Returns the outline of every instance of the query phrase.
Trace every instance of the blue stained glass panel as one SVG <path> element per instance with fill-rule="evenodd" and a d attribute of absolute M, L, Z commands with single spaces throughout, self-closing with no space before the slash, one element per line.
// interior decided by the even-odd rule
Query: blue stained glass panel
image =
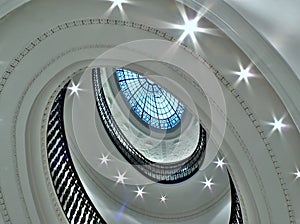
<path fill-rule="evenodd" d="M 124 96 L 137 116 L 141 118 L 145 122 L 155 128 L 162 129 L 170 129 L 174 127 L 179 124 L 182 117 L 184 113 L 185 109 L 184 105 L 176 98 L 172 94 L 168 92 L 160 86 L 149 79 L 144 77 L 141 75 L 132 71 L 123 69 L 116 69 L 116 74 L 119 86 Z"/>

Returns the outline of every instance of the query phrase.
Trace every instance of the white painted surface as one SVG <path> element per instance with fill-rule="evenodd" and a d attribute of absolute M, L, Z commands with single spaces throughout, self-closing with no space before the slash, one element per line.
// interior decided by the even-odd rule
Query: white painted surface
<path fill-rule="evenodd" d="M 229 118 L 235 126 L 237 132 L 246 143 L 248 152 L 242 148 L 232 130 L 228 130 L 224 143 L 230 144 L 233 150 L 227 152 L 231 167 L 242 197 L 245 201 L 250 221 L 260 218 L 268 223 L 267 210 L 263 195 L 272 206 L 270 210 L 272 219 L 278 215 L 278 220 L 285 219 L 281 223 L 286 223 L 287 210 L 283 198 L 281 186 L 270 158 L 261 142 L 260 138 L 247 117 L 230 93 L 228 93 L 228 104 L 231 116 Z M 5 120 L 0 124 L 1 155 L 0 159 L 1 165 L 1 180 L 5 179 L 5 183 L 1 182 L 1 187 L 8 201 L 7 206 L 15 223 L 22 223 L 26 217 L 22 203 L 22 199 L 17 187 L 16 174 L 11 132 L 12 126 L 15 122 L 13 114 L 18 105 L 18 101 L 37 72 L 54 57 L 68 48 L 81 44 L 90 44 L 96 41 L 85 33 L 93 32 L 93 28 L 79 29 L 54 35 L 36 48 L 18 67 L 5 85 L 5 90 L 0 97 L 0 118 Z M 0 24 L 1 30 L 0 40 L 1 54 L 1 60 L 7 63 L 28 43 L 40 33 L 66 21 L 86 17 L 98 17 L 110 5 L 103 2 L 93 1 L 88 4 L 75 0 L 70 3 L 70 1 L 37 1 L 25 10 L 19 9 Z M 17 131 L 18 141 L 17 146 L 18 164 L 21 169 L 19 173 L 21 177 L 22 187 L 25 193 L 25 200 L 29 206 L 31 218 L 38 222 L 39 218 L 36 214 L 35 206 L 32 202 L 28 177 L 31 173 L 26 169 L 29 156 L 24 149 L 26 119 L 39 92 L 57 74 L 64 76 L 70 71 L 59 73 L 69 64 L 95 54 L 95 50 L 83 50 L 66 56 L 42 73 L 41 77 L 35 81 L 26 95 L 22 105 Z M 296 212 L 296 217 L 298 222 L 300 205 L 299 192 L 299 182 L 294 181 L 294 177 L 291 173 L 295 171 L 295 166 L 299 165 L 299 130 L 293 125 L 293 121 L 288 116 L 285 121 L 292 126 L 281 136 L 277 133 L 270 138 L 274 153 L 280 163 L 281 176 L 286 180 L 292 204 Z M 283 105 L 278 95 L 278 89 L 274 91 L 267 81 L 260 82 L 259 79 L 250 82 L 255 88 L 251 90 L 240 84 L 239 88 L 240 94 L 249 102 L 260 122 L 271 121 L 272 111 L 279 115 L 284 113 L 289 114 L 289 105 Z M 126 8 L 131 20 L 149 23 L 154 21 L 148 18 L 173 20 L 173 11 L 163 9 L 170 9 L 162 2 L 146 1 L 145 6 L 141 5 Z M 217 54 L 221 48 L 216 48 L 215 54 L 210 55 L 210 59 L 219 66 L 224 74 L 229 70 L 238 66 L 230 61 L 226 47 L 220 40 L 219 44 L 225 48 L 222 54 Z M 36 154 L 35 159 L 30 161 L 33 168 L 41 168 L 40 154 Z M 36 139 L 37 144 L 33 144 L 26 150 L 40 150 L 39 139 Z M 216 38 L 205 38 L 212 47 L 217 45 Z M 43 112 L 43 106 L 41 102 L 39 112 L 33 115 L 40 118 Z M 259 207 L 258 211 L 263 213 L 264 217 L 255 216 L 255 206 Z M 44 92 L 44 101 L 45 103 L 53 88 Z M 266 134 L 270 131 L 271 127 L 262 122 Z M 32 123 L 39 128 L 41 124 L 39 118 Z M 233 51 L 235 48 L 229 48 L 230 56 L 238 55 Z M 262 186 L 269 190 L 266 196 L 261 191 Z M 39 174 L 39 180 L 44 180 L 40 170 L 33 174 Z M 118 17 L 118 10 L 112 15 Z M 259 183 L 258 176 L 264 179 Z M 5 69 L 6 65 L 1 67 L 1 72 Z M 75 30 L 78 31 L 78 35 L 74 35 Z M 47 191 L 45 187 L 40 193 Z M 29 123 L 28 129 L 33 128 Z M 22 31 L 22 38 L 18 35 Z M 58 84 L 56 79 L 53 84 Z M 214 56 L 220 58 L 214 60 Z M 100 30 L 98 35 L 103 34 Z M 69 9 L 72 3 L 72 10 Z M 35 186 L 40 188 L 40 184 Z M 260 223 L 256 221 L 251 223 Z M 51 213 L 55 214 L 52 209 Z"/>
<path fill-rule="evenodd" d="M 66 125 L 69 145 L 76 157 L 75 163 L 76 169 L 80 172 L 83 183 L 90 197 L 103 216 L 111 223 L 117 223 L 115 217 L 124 202 L 126 205 L 126 212 L 121 215 L 120 223 L 131 224 L 132 222 L 149 224 L 154 223 L 182 223 L 196 224 L 209 221 L 215 214 L 220 214 L 214 218 L 214 223 L 223 224 L 225 219 L 228 219 L 230 215 L 230 210 L 226 209 L 228 204 L 230 205 L 230 195 L 228 178 L 225 170 L 216 169 L 214 162 L 204 170 L 197 173 L 190 179 L 181 183 L 170 185 L 162 185 L 149 180 L 139 173 L 133 166 L 129 165 L 114 146 L 107 134 L 103 133 L 104 129 L 95 107 L 95 102 L 91 77 L 91 71 L 87 70 L 83 75 L 78 82 L 83 91 L 79 92 L 79 96 L 67 96 L 67 101 L 68 111 L 65 115 L 65 121 L 71 122 Z M 203 184 L 200 182 L 205 180 L 205 176 L 212 177 L 217 184 L 211 193 L 208 189 L 203 189 Z M 146 195 L 144 200 L 135 197 L 135 191 L 137 186 L 145 186 Z M 118 169 L 121 173 L 126 172 L 126 185 L 115 184 Z M 107 166 L 100 164 L 99 158 L 102 155 L 108 155 L 111 160 Z M 160 194 L 168 194 L 168 205 L 160 204 L 159 200 Z"/>
<path fill-rule="evenodd" d="M 0 0 L 0 19 L 17 8 L 28 2 L 32 1 L 30 0 Z"/>
<path fill-rule="evenodd" d="M 137 150 L 148 159 L 155 162 L 163 162 L 161 163 L 176 162 L 188 158 L 195 150 L 199 141 L 200 126 L 199 121 L 196 116 L 192 116 L 190 111 L 186 111 L 190 116 L 183 116 L 181 123 L 185 123 L 184 128 L 179 127 L 177 136 L 172 138 L 164 139 L 167 134 L 164 133 L 158 134 L 154 132 L 148 135 L 140 130 L 136 125 L 142 125 L 137 121 L 135 125 L 129 122 L 130 111 L 126 104 L 120 104 L 125 98 L 122 97 L 121 92 L 115 97 L 112 91 L 110 84 L 106 82 L 103 88 L 106 97 L 110 98 L 110 102 L 109 106 L 115 120 L 123 133 L 129 141 Z M 101 79 L 105 80 L 107 75 L 104 69 L 102 69 L 104 77 Z"/>
<path fill-rule="evenodd" d="M 300 78 L 300 65 L 299 61 L 300 53 L 300 31 L 299 27 L 300 15 L 300 1 L 296 0 L 285 1 L 285 0 L 236 0 L 224 0 L 240 13 L 255 29 L 271 43 L 293 69 L 299 80 Z"/>

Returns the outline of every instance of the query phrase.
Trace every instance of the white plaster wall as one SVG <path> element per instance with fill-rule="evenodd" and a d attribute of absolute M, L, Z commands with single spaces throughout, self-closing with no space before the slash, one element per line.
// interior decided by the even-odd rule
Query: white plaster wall
<path fill-rule="evenodd" d="M 271 0 L 266 0 L 262 1 L 258 0 L 245 0 L 241 1 L 235 0 L 224 0 L 242 15 L 259 33 L 269 41 L 272 45 L 283 57 L 287 61 L 300 80 L 300 67 L 298 59 L 300 56 L 300 41 L 299 43 L 300 33 L 299 26 L 300 16 L 299 12 L 300 8 L 300 2 L 296 0 L 287 1 L 283 0 L 279 0 L 275 1 Z"/>
<path fill-rule="evenodd" d="M 30 0 L 0 0 L 0 19 L 7 15 L 8 13 L 12 12 L 12 11 L 26 3 L 30 2 Z"/>
<path fill-rule="evenodd" d="M 55 74 L 64 69 L 67 65 L 84 57 L 88 58 L 97 54 L 97 50 L 81 50 L 63 57 L 55 63 L 45 69 L 39 78 L 32 82 L 36 73 L 52 59 L 69 48 L 83 44 L 88 44 L 95 42 L 96 36 L 85 35 L 97 30 L 98 26 L 93 29 L 81 28 L 57 34 L 45 40 L 32 51 L 13 72 L 0 95 L 0 114 L 2 119 L 0 124 L 1 156 L 1 187 L 8 202 L 6 206 L 15 223 L 23 223 L 27 216 L 22 201 L 26 200 L 30 215 L 34 222 L 39 224 L 39 218 L 36 213 L 38 205 L 33 202 L 28 176 L 34 174 L 34 169 L 28 171 L 26 166 L 40 167 L 40 157 L 36 156 L 37 160 L 27 164 L 27 155 L 24 147 L 26 127 L 26 119 L 37 95 Z M 300 205 L 299 192 L 299 184 L 291 173 L 295 171 L 295 166 L 299 164 L 299 131 L 293 122 L 298 123 L 299 119 L 292 120 L 288 115 L 286 121 L 291 127 L 281 137 L 278 133 L 267 139 L 273 145 L 269 153 L 263 141 L 246 113 L 230 91 L 226 89 L 231 114 L 228 124 L 234 124 L 229 127 L 225 140 L 232 146 L 232 150 L 227 152 L 231 170 L 242 200 L 245 199 L 243 208 L 247 208 L 249 223 L 268 223 L 271 219 L 286 224 L 288 217 L 287 203 L 292 204 L 298 222 Z M 0 70 L 3 71 L 12 59 L 25 46 L 39 34 L 63 22 L 84 17 L 98 17 L 110 4 L 97 1 L 92 1 L 88 4 L 75 0 L 71 1 L 37 1 L 29 7 L 19 8 L 0 24 L 1 32 L 0 38 L 1 54 L 0 60 L 6 63 Z M 267 77 L 267 81 L 259 82 L 259 80 L 249 82 L 255 85 L 254 89 L 250 90 L 243 85 L 239 86 L 239 92 L 246 100 L 254 111 L 261 130 L 268 134 L 271 128 L 263 121 L 272 121 L 272 110 L 279 116 L 284 113 L 293 115 L 298 114 L 281 94 L 283 89 L 294 96 L 290 102 L 294 100 L 297 110 L 298 94 L 294 87 L 299 85 L 289 75 L 289 70 L 281 70 L 285 65 L 276 57 L 262 54 L 263 62 L 268 63 L 272 60 L 274 64 L 265 70 L 263 65 L 258 63 L 259 71 L 263 72 L 260 81 Z M 169 8 L 161 2 L 146 1 L 145 5 L 147 10 L 143 11 L 141 5 L 125 8 L 131 20 L 153 23 L 147 16 L 173 21 L 173 11 L 163 10 Z M 209 57 L 219 68 L 223 74 L 232 68 L 237 68 L 236 61 L 228 67 L 220 66 L 224 61 L 224 54 L 214 54 Z M 17 149 L 14 149 L 13 140 L 13 126 L 16 122 L 15 117 L 19 101 L 25 93 L 19 116 L 17 134 Z M 277 80 L 277 85 L 270 85 L 268 76 L 273 74 L 288 81 Z M 244 22 L 238 15 L 233 21 L 223 20 L 229 24 Z M 45 100 L 51 93 L 58 81 L 54 81 L 52 88 L 45 92 Z M 254 206 L 258 206 L 261 217 L 255 212 Z M 286 201 L 284 192 L 287 192 L 291 202 Z M 34 115 L 41 119 L 43 110 Z M 237 14 L 229 10 L 226 15 L 232 16 Z M 216 44 L 217 38 L 211 43 L 211 50 Z M 19 187 L 24 191 L 25 200 L 21 194 Z M 253 46 L 262 46 L 258 40 Z M 118 17 L 118 10 L 112 15 Z M 40 145 L 36 144 L 35 150 L 39 149 Z M 254 57 L 258 54 L 246 54 Z M 203 40 L 210 40 L 203 35 Z M 17 177 L 22 178 L 19 184 Z M 266 193 L 263 188 L 270 190 Z M 214 60 L 214 56 L 221 56 Z M 73 37 L 82 37 L 79 40 Z M 28 86 L 29 93 L 25 92 Z M 268 202 L 272 207 L 267 207 Z M 20 39 L 19 33 L 23 33 Z M 38 176 L 43 180 L 44 176 Z M 18 171 L 15 164 L 19 166 Z M 37 174 L 41 175 L 38 170 Z"/>

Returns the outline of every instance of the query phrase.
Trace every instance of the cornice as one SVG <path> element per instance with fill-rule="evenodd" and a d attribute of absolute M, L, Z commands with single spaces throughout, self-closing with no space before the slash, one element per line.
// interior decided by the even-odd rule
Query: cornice
<path fill-rule="evenodd" d="M 2 96 L 2 92 L 7 81 L 14 72 L 22 60 L 36 48 L 38 47 L 40 43 L 59 32 L 67 30 L 70 28 L 100 24 L 123 26 L 131 27 L 149 32 L 169 41 L 175 41 L 175 38 L 155 28 L 142 24 L 118 20 L 104 19 L 82 19 L 79 20 L 68 22 L 58 25 L 43 33 L 33 40 L 12 60 L 10 62 L 0 80 L 0 99 Z M 281 186 L 282 193 L 284 197 L 289 215 L 289 223 L 295 223 L 294 209 L 290 197 L 285 178 L 283 177 L 279 162 L 270 142 L 267 140 L 266 135 L 259 121 L 253 111 L 250 107 L 234 87 L 216 69 L 204 59 L 186 47 L 183 47 L 194 56 L 198 57 L 200 61 L 201 61 L 212 70 L 215 75 L 228 90 L 239 104 L 252 123 L 264 144 L 267 152 L 271 160 Z M 97 45 L 91 45 L 70 49 L 51 59 L 48 64 L 44 66 L 42 70 L 38 73 L 35 76 L 26 87 L 22 95 L 19 99 L 16 108 L 14 117 L 13 130 L 11 134 L 11 139 L 13 147 L 13 151 L 16 173 L 15 177 L 17 182 L 21 200 L 28 219 L 27 222 L 31 224 L 31 220 L 27 208 L 20 182 L 19 169 L 17 161 L 16 144 L 16 124 L 21 106 L 24 98 L 31 86 L 43 71 L 49 66 L 66 55 L 85 48 L 93 48 L 99 46 L 104 47 L 96 44 Z M 228 120 L 227 123 L 232 132 L 233 131 L 245 152 L 249 151 L 234 127 Z M 261 186 L 262 193 L 265 191 L 259 171 L 255 171 L 257 179 Z M 1 206 L 1 214 L 8 214 L 4 217 L 9 216 L 3 199 L 3 206 Z M 253 161 L 253 169 L 255 170 L 255 164 Z M 46 158 L 42 158 L 44 163 Z M 50 192 L 51 196 L 54 192 Z M 242 214 L 246 214 L 245 210 Z"/>

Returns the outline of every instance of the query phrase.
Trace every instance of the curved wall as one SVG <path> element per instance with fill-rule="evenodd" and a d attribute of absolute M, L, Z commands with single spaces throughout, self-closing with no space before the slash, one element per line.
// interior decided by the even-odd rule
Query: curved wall
<path fill-rule="evenodd" d="M 80 18 L 97 18 L 102 16 L 112 3 L 92 1 L 87 4 L 80 1 L 37 1 L 15 10 L 0 24 L 1 34 L 0 40 L 1 46 L 0 115 L 0 128 L 1 153 L 0 161 L 1 165 L 1 193 L 6 204 L 1 207 L 1 214 L 8 214 L 9 220 L 5 223 L 64 223 L 65 221 L 55 200 L 47 174 L 44 170 L 43 158 L 44 137 L 43 130 L 45 124 L 44 113 L 48 111 L 46 103 L 52 93 L 65 77 L 77 69 L 68 66 L 78 61 L 95 58 L 103 51 L 127 40 L 149 38 L 157 38 L 152 31 L 133 32 L 135 24 L 120 22 L 124 25 L 108 24 L 98 24 L 100 20 L 80 20 Z M 295 75 L 274 49 L 246 22 L 230 7 L 221 2 L 212 5 L 206 16 L 219 27 L 244 51 L 242 52 L 227 37 L 220 37 L 201 35 L 201 42 L 207 59 L 219 72 L 212 70 L 222 87 L 228 110 L 226 119 L 227 125 L 222 151 L 228 162 L 228 166 L 240 195 L 245 223 L 295 223 L 299 216 L 300 205 L 299 182 L 294 180 L 295 167 L 299 165 L 299 102 L 297 98 L 299 90 L 299 83 Z M 123 6 L 129 20 L 157 26 L 163 30 L 163 24 L 157 23 L 157 19 L 169 22 L 181 21 L 176 6 L 170 1 L 153 1 L 142 4 Z M 234 76 L 230 76 L 230 71 L 238 69 L 237 58 L 246 64 L 250 62 L 246 55 L 252 60 L 257 67 L 258 78 L 250 80 L 250 88 L 243 83 L 236 86 Z M 272 114 L 278 118 L 285 114 L 284 122 L 289 125 L 281 134 L 277 132 L 271 133 L 272 127 L 266 122 L 273 122 Z M 122 18 L 117 9 L 112 12 L 111 17 Z M 180 36 L 180 32 L 170 31 L 174 35 Z M 208 110 L 204 114 L 211 114 Z"/>

